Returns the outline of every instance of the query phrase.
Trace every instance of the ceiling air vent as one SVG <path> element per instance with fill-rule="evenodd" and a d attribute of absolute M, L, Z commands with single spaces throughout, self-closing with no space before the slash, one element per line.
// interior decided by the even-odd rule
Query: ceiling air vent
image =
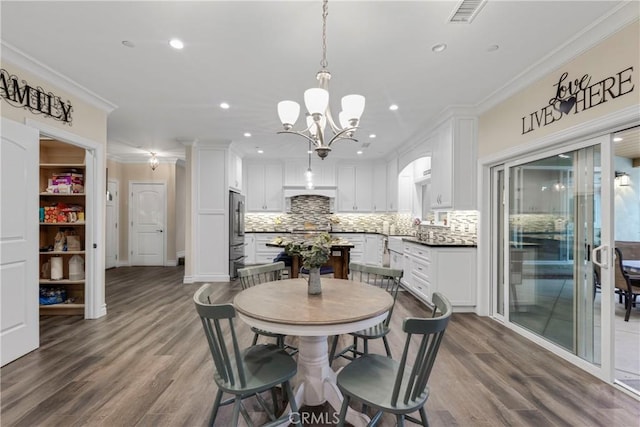
<path fill-rule="evenodd" d="M 471 23 L 485 4 L 487 0 L 462 0 L 457 5 L 449 19 L 449 22 L 454 23 Z"/>

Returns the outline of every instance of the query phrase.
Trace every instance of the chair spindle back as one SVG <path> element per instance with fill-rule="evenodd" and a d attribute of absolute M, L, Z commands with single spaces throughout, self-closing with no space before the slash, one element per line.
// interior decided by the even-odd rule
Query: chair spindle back
<path fill-rule="evenodd" d="M 238 269 L 238 275 L 243 290 L 254 286 L 263 283 L 282 279 L 282 273 L 285 268 L 284 262 L 280 261 L 274 263 L 254 266 Z"/>
<path fill-rule="evenodd" d="M 434 306 L 432 318 L 406 318 L 403 323 L 403 330 L 407 334 L 400 363 L 400 367 L 396 377 L 392 394 L 392 404 L 396 405 L 402 393 L 402 403 L 406 404 L 410 401 L 414 401 L 426 391 L 428 381 L 442 340 L 452 312 L 452 307 L 449 301 L 441 294 L 435 292 L 432 299 Z M 415 356 L 410 360 L 410 350 L 413 335 L 421 336 Z M 405 379 L 405 366 L 412 366 L 408 379 Z M 436 316 L 438 311 L 440 315 Z"/>
<path fill-rule="evenodd" d="M 403 275 L 403 270 L 380 267 L 351 262 L 349 265 L 349 270 L 350 280 L 357 281 L 375 286 L 385 290 L 391 294 L 395 302 L 401 279 Z M 387 327 L 390 322 L 394 306 L 392 305 L 386 318 L 384 323 Z"/>
<path fill-rule="evenodd" d="M 194 295 L 194 301 L 204 329 L 216 370 L 216 374 L 226 383 L 232 386 L 238 382 L 242 387 L 246 386 L 246 378 L 243 365 L 241 361 L 241 356 L 233 321 L 236 314 L 235 309 L 232 304 L 212 304 L 210 300 L 211 285 L 204 285 Z M 230 344 L 225 339 L 227 334 L 230 335 Z M 224 320 L 227 320 L 228 327 L 224 328 Z"/>

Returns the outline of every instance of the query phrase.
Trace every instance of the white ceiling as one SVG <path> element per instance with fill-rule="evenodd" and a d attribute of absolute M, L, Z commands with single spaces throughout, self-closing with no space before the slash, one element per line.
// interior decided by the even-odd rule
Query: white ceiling
<path fill-rule="evenodd" d="M 108 154 L 121 160 L 157 151 L 160 157 L 184 157 L 183 141 L 232 141 L 241 155 L 258 158 L 257 147 L 263 148 L 265 157 L 306 157 L 307 142 L 298 136 L 275 134 L 281 128 L 276 111 L 276 102 L 288 98 L 302 103 L 303 90 L 313 86 L 321 57 L 321 1 L 109 1 L 1 1 L 1 40 L 118 106 L 108 117 Z M 351 92 L 366 96 L 366 107 L 358 133 L 359 143 L 339 142 L 330 156 L 334 158 L 354 158 L 363 142 L 371 142 L 362 157 L 373 158 L 385 157 L 402 145 L 416 143 L 440 112 L 451 105 L 481 106 L 527 75 L 548 56 L 583 36 L 583 31 L 622 7 L 620 1 L 488 1 L 471 24 L 447 23 L 458 1 L 333 1 L 329 2 L 327 40 L 333 110 L 338 108 L 339 98 Z M 169 38 L 180 37 L 186 46 L 179 52 L 167 46 Z M 449 48 L 438 54 L 432 53 L 431 46 L 445 42 Z M 232 106 L 226 111 L 218 107 L 223 100 Z M 391 103 L 399 104 L 398 111 L 388 111 Z M 135 48 L 122 46 L 124 39 L 133 43 Z M 499 45 L 499 50 L 488 52 L 490 45 Z"/>

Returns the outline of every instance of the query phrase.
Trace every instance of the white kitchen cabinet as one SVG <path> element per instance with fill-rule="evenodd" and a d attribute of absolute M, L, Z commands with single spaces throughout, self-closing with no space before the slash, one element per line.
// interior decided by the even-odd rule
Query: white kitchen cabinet
<path fill-rule="evenodd" d="M 398 171 L 397 158 L 387 163 L 386 167 L 387 191 L 387 212 L 394 212 L 398 210 Z"/>
<path fill-rule="evenodd" d="M 413 169 L 412 167 L 407 167 L 401 171 L 398 177 L 397 186 L 398 202 L 397 211 L 400 213 L 411 213 L 413 209 L 413 190 L 414 186 Z"/>
<path fill-rule="evenodd" d="M 228 161 L 229 163 L 228 168 L 229 172 L 228 179 L 230 189 L 242 192 L 242 158 L 235 152 L 230 150 L 229 155 Z"/>
<path fill-rule="evenodd" d="M 350 261 L 354 262 L 363 263 L 365 262 L 365 234 L 347 234 L 344 233 L 336 235 L 350 242 L 354 247 L 350 249 Z"/>
<path fill-rule="evenodd" d="M 373 173 L 371 165 L 367 164 L 361 164 L 357 165 L 341 165 L 337 167 L 338 212 L 371 212 L 373 204 L 372 200 L 373 186 L 372 182 L 373 178 Z"/>
<path fill-rule="evenodd" d="M 474 310 L 476 303 L 476 247 L 438 247 L 428 246 L 416 243 L 404 242 L 404 276 L 402 282 L 404 287 L 421 300 L 430 304 L 433 292 L 437 291 L 443 294 L 450 300 L 455 311 L 461 312 Z"/>
<path fill-rule="evenodd" d="M 399 269 L 404 271 L 404 265 L 403 254 L 398 252 L 392 251 L 389 252 L 390 264 L 390 268 L 395 269 Z"/>
<path fill-rule="evenodd" d="M 387 187 L 386 164 L 382 163 L 375 163 L 373 166 L 373 177 L 372 181 L 373 185 L 372 190 L 372 212 L 387 212 Z"/>
<path fill-rule="evenodd" d="M 277 163 L 271 164 L 247 164 L 247 186 L 246 190 L 247 198 L 247 211 L 252 212 L 281 212 L 283 209 L 283 169 L 281 164 Z"/>
<path fill-rule="evenodd" d="M 272 263 L 279 253 L 284 250 L 284 248 L 267 246 L 267 243 L 269 243 L 277 237 L 283 236 L 279 233 L 252 233 L 255 240 L 255 253 L 254 264 L 267 264 Z"/>
<path fill-rule="evenodd" d="M 382 236 L 374 234 L 367 234 L 365 236 L 364 257 L 365 255 L 364 263 L 370 265 L 378 266 L 382 266 L 382 257 L 383 243 Z"/>
<path fill-rule="evenodd" d="M 437 284 L 438 291 L 444 294 L 458 311 L 470 311 L 476 306 L 476 248 L 464 248 L 453 247 L 449 248 L 439 248 L 435 251 L 437 254 L 437 268 L 434 282 Z"/>
<path fill-rule="evenodd" d="M 256 248 L 255 233 L 245 233 L 245 264 L 249 265 L 256 264 Z"/>
<path fill-rule="evenodd" d="M 312 163 L 313 183 L 315 187 L 334 187 L 336 184 L 336 178 L 335 165 L 326 161 L 319 160 Z M 308 168 L 308 163 L 297 159 L 285 162 L 284 177 L 284 185 L 287 186 L 299 187 L 306 186 L 306 178 L 305 173 Z"/>
<path fill-rule="evenodd" d="M 446 121 L 435 130 L 432 141 L 431 178 L 431 207 L 435 210 L 469 210 L 476 209 L 476 139 L 477 119 L 473 117 L 454 117 Z"/>

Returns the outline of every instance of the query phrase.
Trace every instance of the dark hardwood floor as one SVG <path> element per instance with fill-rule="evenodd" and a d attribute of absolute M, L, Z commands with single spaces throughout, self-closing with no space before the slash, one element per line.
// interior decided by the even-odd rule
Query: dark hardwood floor
<path fill-rule="evenodd" d="M 206 424 L 216 390 L 212 377 L 213 367 L 204 335 L 191 298 L 198 285 L 182 285 L 183 268 L 136 267 L 107 270 L 107 292 L 108 316 L 94 320 L 83 320 L 79 316 L 41 317 L 41 348 L 1 368 L 1 426 L 201 426 Z M 640 402 L 593 377 L 489 319 L 470 314 L 454 314 L 446 334 L 430 381 L 431 395 L 426 406 L 431 426 L 640 426 Z M 429 310 L 403 292 L 397 302 L 390 341 L 394 355 L 400 355 L 402 339 L 400 324 L 402 317 L 428 315 Z M 239 284 L 220 283 L 216 295 L 217 301 L 228 302 L 240 289 Z M 249 345 L 252 337 L 248 327 L 238 320 L 236 324 L 242 344 Z M 217 425 L 226 426 L 231 407 L 223 407 Z M 253 416 L 260 420 L 262 414 L 248 401 Z M 320 415 L 330 409 L 322 407 L 307 409 Z M 393 418 L 384 417 L 382 426 L 396 425 Z M 382 344 L 374 343 L 372 351 L 383 352 Z"/>

